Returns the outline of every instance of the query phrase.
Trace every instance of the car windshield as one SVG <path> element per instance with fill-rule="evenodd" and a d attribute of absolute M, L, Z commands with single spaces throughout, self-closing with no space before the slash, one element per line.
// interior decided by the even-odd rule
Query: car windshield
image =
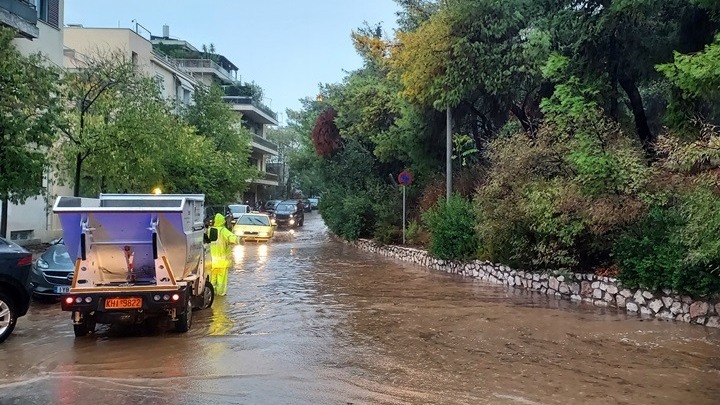
<path fill-rule="evenodd" d="M 250 225 L 269 226 L 270 224 L 268 216 L 248 215 L 244 215 L 238 219 L 238 224 L 243 225 Z"/>
<path fill-rule="evenodd" d="M 276 209 L 277 211 L 284 212 L 294 212 L 296 209 L 296 205 L 294 204 L 279 204 Z"/>
<path fill-rule="evenodd" d="M 271 208 L 276 206 L 279 202 L 277 201 L 269 201 L 266 203 L 266 207 Z"/>
<path fill-rule="evenodd" d="M 245 205 L 230 205 L 229 207 L 231 212 L 234 214 L 244 213 L 246 212 Z"/>
<path fill-rule="evenodd" d="M 58 244 L 55 248 L 53 252 L 52 259 L 53 262 L 59 264 L 72 264 L 73 262 L 69 254 L 69 253 L 64 245 Z"/>

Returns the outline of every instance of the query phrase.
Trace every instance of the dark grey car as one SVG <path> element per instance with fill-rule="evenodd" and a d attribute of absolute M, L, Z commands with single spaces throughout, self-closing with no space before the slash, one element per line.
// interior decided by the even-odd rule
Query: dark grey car
<path fill-rule="evenodd" d="M 23 316 L 27 313 L 30 303 L 30 270 L 32 262 L 32 254 L 16 244 L 0 238 L 0 343 L 4 341 L 12 332 L 19 317 Z"/>
<path fill-rule="evenodd" d="M 31 278 L 31 283 L 33 290 L 33 294 L 38 297 L 58 297 L 69 292 L 74 272 L 74 263 L 69 254 L 66 247 L 61 239 L 49 247 L 33 264 Z"/>

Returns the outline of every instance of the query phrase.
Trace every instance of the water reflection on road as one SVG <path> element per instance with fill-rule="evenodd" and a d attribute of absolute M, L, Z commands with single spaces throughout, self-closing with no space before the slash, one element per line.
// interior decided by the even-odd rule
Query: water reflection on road
<path fill-rule="evenodd" d="M 211 309 L 195 313 L 193 329 L 185 336 L 162 329 L 150 332 L 137 328 L 101 328 L 95 335 L 75 340 L 68 315 L 54 305 L 33 304 L 30 315 L 20 320 L 15 334 L 0 347 L 0 404 L 273 404 L 288 403 L 333 404 L 363 403 L 526 404 L 608 403 L 661 404 L 666 403 L 717 404 L 720 393 L 720 331 L 682 324 L 642 320 L 603 310 L 457 278 L 362 252 L 329 238 L 317 214 L 308 215 L 306 226 L 291 234 L 281 231 L 272 243 L 236 246 L 228 296 L 219 298 Z"/>

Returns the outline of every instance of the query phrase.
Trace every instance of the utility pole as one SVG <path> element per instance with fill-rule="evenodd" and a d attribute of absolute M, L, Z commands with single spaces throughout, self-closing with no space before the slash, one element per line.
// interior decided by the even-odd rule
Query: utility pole
<path fill-rule="evenodd" d="M 450 202 L 449 201 L 452 191 L 452 126 L 451 107 L 448 105 L 447 109 L 446 126 L 447 130 L 446 139 L 446 202 Z"/>

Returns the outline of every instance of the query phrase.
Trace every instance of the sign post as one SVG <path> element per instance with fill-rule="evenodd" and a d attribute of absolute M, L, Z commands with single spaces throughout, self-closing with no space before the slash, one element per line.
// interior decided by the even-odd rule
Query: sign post
<path fill-rule="evenodd" d="M 412 184 L 413 178 L 412 174 L 407 171 L 402 171 L 398 176 L 398 183 L 402 186 L 403 196 L 403 215 L 402 219 L 403 237 L 403 246 L 406 242 L 406 187 Z"/>

